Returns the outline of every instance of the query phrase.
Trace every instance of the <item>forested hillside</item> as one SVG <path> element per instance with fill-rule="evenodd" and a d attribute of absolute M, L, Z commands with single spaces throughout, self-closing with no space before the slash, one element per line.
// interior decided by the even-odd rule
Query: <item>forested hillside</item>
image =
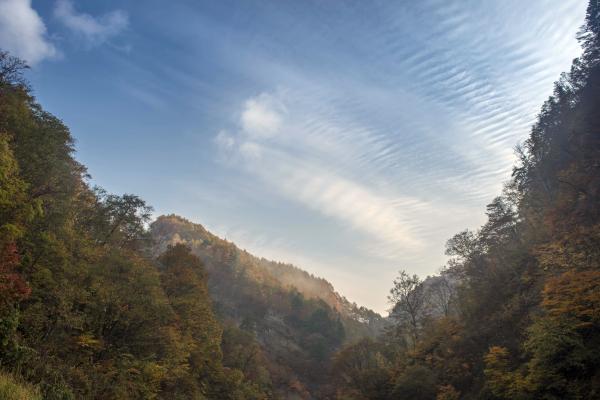
<path fill-rule="evenodd" d="M 225 332 L 214 314 L 206 283 L 206 273 L 200 260 L 184 246 L 168 247 L 157 259 L 150 256 L 151 239 L 147 229 L 151 208 L 134 195 L 115 196 L 88 185 L 85 167 L 73 159 L 73 138 L 60 120 L 46 112 L 36 103 L 23 79 L 24 63 L 3 52 L 0 56 L 0 298 L 0 364 L 2 380 L 0 390 L 40 392 L 44 399 L 73 399 L 85 398 L 108 399 L 275 398 L 269 376 L 246 373 L 236 366 L 236 345 L 245 348 L 244 336 Z"/>
<path fill-rule="evenodd" d="M 394 284 L 390 297 L 396 326 L 377 340 L 366 339 L 341 351 L 335 358 L 338 398 L 349 399 L 600 399 L 600 2 L 593 0 L 589 3 L 586 22 L 579 36 L 584 55 L 574 61 L 570 72 L 563 74 L 555 85 L 553 95 L 545 102 L 528 139 L 518 149 L 519 161 L 503 192 L 487 206 L 488 221 L 477 231 L 464 230 L 447 241 L 447 254 L 451 257 L 442 276 L 422 282 L 418 277 L 402 272 Z"/>
<path fill-rule="evenodd" d="M 151 226 L 155 253 L 159 254 L 169 247 L 178 244 L 187 246 L 201 259 L 208 273 L 209 289 L 217 314 L 226 327 L 255 340 L 267 361 L 266 366 L 276 387 L 298 387 L 307 396 L 320 394 L 328 386 L 331 355 L 344 343 L 351 343 L 363 337 L 375 337 L 388 324 L 386 320 L 372 311 L 350 303 L 336 292 L 331 284 L 323 279 L 317 278 L 294 266 L 255 257 L 207 231 L 200 225 L 191 223 L 179 216 L 160 216 Z"/>
<path fill-rule="evenodd" d="M 317 277 L 293 265 L 272 261 L 254 256 L 244 250 L 239 249 L 235 244 L 222 239 L 212 234 L 199 224 L 195 224 L 179 216 L 159 216 L 151 225 L 151 232 L 155 254 L 161 254 L 169 245 L 184 244 L 205 263 L 205 267 L 209 272 L 209 283 L 216 301 L 238 303 L 232 306 L 235 310 L 223 311 L 227 314 L 234 312 L 245 314 L 238 308 L 244 306 L 234 299 L 228 285 L 233 281 L 238 279 L 241 285 L 248 284 L 257 284 L 263 291 L 273 287 L 300 294 L 305 300 L 321 300 L 329 307 L 339 314 L 346 329 L 347 339 L 351 341 L 359 337 L 368 336 L 373 337 L 380 333 L 387 324 L 386 320 L 376 313 L 368 309 L 349 302 L 346 298 L 337 293 L 331 283 L 322 278 Z M 269 307 L 270 300 L 266 298 L 263 307 Z M 252 290 L 251 293 L 260 296 L 260 290 L 256 291 Z M 228 307 L 225 303 L 221 307 Z"/>

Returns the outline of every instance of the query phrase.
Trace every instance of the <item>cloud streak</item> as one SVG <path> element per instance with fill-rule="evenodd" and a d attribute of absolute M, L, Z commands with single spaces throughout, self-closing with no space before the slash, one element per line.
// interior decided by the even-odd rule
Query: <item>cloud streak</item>
<path fill-rule="evenodd" d="M 58 0 L 55 5 L 54 16 L 68 29 L 72 32 L 80 36 L 90 45 L 97 45 L 102 43 L 126 29 L 129 23 L 128 14 L 121 10 L 115 10 L 96 17 L 89 14 L 76 11 L 71 0 Z"/>

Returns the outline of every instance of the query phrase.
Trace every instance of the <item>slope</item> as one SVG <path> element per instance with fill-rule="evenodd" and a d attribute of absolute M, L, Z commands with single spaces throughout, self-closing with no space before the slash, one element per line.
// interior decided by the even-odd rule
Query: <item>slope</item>
<path fill-rule="evenodd" d="M 276 381 L 280 371 L 287 371 L 279 377 L 284 381 L 274 382 L 274 387 L 295 386 L 299 388 L 298 393 L 307 392 L 315 395 L 325 390 L 330 356 L 344 343 L 352 342 L 364 337 L 375 337 L 387 324 L 387 320 L 376 313 L 352 303 L 335 291 L 331 283 L 289 264 L 275 262 L 254 256 L 231 243 L 212 234 L 203 227 L 178 216 L 160 216 L 151 226 L 155 254 L 159 254 L 172 245 L 183 243 L 191 248 L 193 253 L 201 259 L 208 274 L 209 289 L 217 314 L 225 324 L 253 334 L 271 363 L 270 374 Z M 299 381 L 294 383 L 289 380 L 290 376 Z"/>

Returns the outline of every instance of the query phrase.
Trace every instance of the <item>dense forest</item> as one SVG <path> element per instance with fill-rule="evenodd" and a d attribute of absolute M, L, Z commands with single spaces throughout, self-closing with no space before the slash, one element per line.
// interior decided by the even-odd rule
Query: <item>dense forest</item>
<path fill-rule="evenodd" d="M 402 270 L 390 287 L 390 316 L 386 318 L 346 300 L 327 282 L 295 267 L 258 258 L 181 217 L 170 215 L 151 221 L 152 208 L 136 195 L 114 195 L 90 184 L 86 168 L 74 159 L 74 141 L 66 125 L 38 105 L 24 76 L 27 65 L 5 52 L 0 52 L 0 399 L 336 399 L 340 400 L 387 399 L 600 399 L 600 60 L 600 1 L 591 0 L 579 38 L 584 52 L 555 84 L 553 95 L 545 102 L 527 140 L 517 148 L 519 160 L 502 193 L 487 206 L 487 222 L 476 231 L 466 230 L 447 240 L 448 264 L 439 276 L 421 279 Z"/>

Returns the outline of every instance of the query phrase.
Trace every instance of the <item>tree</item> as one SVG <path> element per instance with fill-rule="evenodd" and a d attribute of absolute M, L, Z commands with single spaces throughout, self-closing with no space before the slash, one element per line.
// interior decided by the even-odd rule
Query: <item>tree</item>
<path fill-rule="evenodd" d="M 600 368 L 600 293 L 600 271 L 585 271 L 581 272 L 569 271 L 562 275 L 549 279 L 544 287 L 542 306 L 546 314 L 537 319 L 529 329 L 524 348 L 532 356 L 529 361 L 527 378 L 530 391 L 538 397 L 576 398 L 588 396 L 594 398 L 600 395 L 600 384 L 597 379 Z"/>
<path fill-rule="evenodd" d="M 455 235 L 446 242 L 446 248 L 445 253 L 446 255 L 456 257 L 456 262 L 462 262 L 470 258 L 476 251 L 480 251 L 475 235 L 472 231 L 466 230 Z"/>
<path fill-rule="evenodd" d="M 435 312 L 439 315 L 447 317 L 450 315 L 453 299 L 456 294 L 455 283 L 452 283 L 447 273 L 443 273 L 438 277 L 432 278 L 432 281 L 426 290 L 427 294 L 427 298 Z"/>
<path fill-rule="evenodd" d="M 267 361 L 263 350 L 252 333 L 238 328 L 232 325 L 226 325 L 224 328 L 221 348 L 223 353 L 223 365 L 228 368 L 236 369 L 242 372 L 245 378 L 257 383 L 262 390 L 270 391 L 272 383 L 269 371 L 266 367 Z"/>
<path fill-rule="evenodd" d="M 392 305 L 391 316 L 399 322 L 400 326 L 406 327 L 412 340 L 413 346 L 416 346 L 419 336 L 419 332 L 423 323 L 427 316 L 426 303 L 426 292 L 421 280 L 416 274 L 411 276 L 402 269 L 398 276 L 394 281 L 394 285 L 390 291 L 389 301 Z"/>
<path fill-rule="evenodd" d="M 23 71 L 29 68 L 25 62 L 17 57 L 11 56 L 8 52 L 0 50 L 0 85 L 2 85 L 2 91 L 14 87 L 26 87 L 26 83 L 23 75 Z"/>
<path fill-rule="evenodd" d="M 586 21 L 578 36 L 584 50 L 583 57 L 587 64 L 594 67 L 600 63 L 600 4 L 595 0 L 590 0 L 586 12 Z"/>
<path fill-rule="evenodd" d="M 382 400 L 389 398 L 392 389 L 390 371 L 391 363 L 385 355 L 385 346 L 371 339 L 365 338 L 352 345 L 347 346 L 335 354 L 332 369 L 339 388 L 338 396 L 342 396 L 346 395 L 352 398 Z"/>
<path fill-rule="evenodd" d="M 177 316 L 177 328 L 182 334 L 181 340 L 185 342 L 185 347 L 188 354 L 187 366 L 198 383 L 198 387 L 202 388 L 208 386 L 220 372 L 222 356 L 220 345 L 221 341 L 222 329 L 214 316 L 205 280 L 206 276 L 200 260 L 190 252 L 189 248 L 182 244 L 169 247 L 158 259 L 162 267 L 161 274 L 161 283 L 170 304 Z M 203 389 L 203 395 L 209 395 L 211 390 Z"/>
<path fill-rule="evenodd" d="M 460 392 L 459 392 L 451 385 L 443 385 L 438 388 L 438 392 L 436 398 L 436 400 L 459 400 L 460 398 Z"/>
<path fill-rule="evenodd" d="M 27 201 L 26 192 L 26 183 L 20 178 L 17 163 L 9 146 L 8 139 L 5 134 L 0 134 L 0 308 L 11 305 L 16 301 L 22 300 L 28 296 L 30 289 L 24 280 L 18 268 L 20 261 L 17 243 L 24 233 L 26 223 L 33 215 L 33 209 Z"/>
<path fill-rule="evenodd" d="M 110 242 L 119 247 L 141 247 L 149 238 L 146 228 L 149 222 L 153 209 L 145 203 L 145 201 L 134 195 L 128 194 L 120 196 L 108 194 L 102 189 L 96 188 L 96 195 L 99 200 L 98 210 L 100 214 L 100 218 L 95 221 L 102 221 L 104 224 L 95 224 L 102 227 L 101 231 L 97 233 L 99 242 L 104 245 Z"/>
<path fill-rule="evenodd" d="M 413 365 L 405 369 L 399 377 L 397 377 L 393 391 L 392 399 L 405 400 L 435 400 L 437 392 L 437 382 L 433 371 L 423 366 L 417 365 Z"/>

